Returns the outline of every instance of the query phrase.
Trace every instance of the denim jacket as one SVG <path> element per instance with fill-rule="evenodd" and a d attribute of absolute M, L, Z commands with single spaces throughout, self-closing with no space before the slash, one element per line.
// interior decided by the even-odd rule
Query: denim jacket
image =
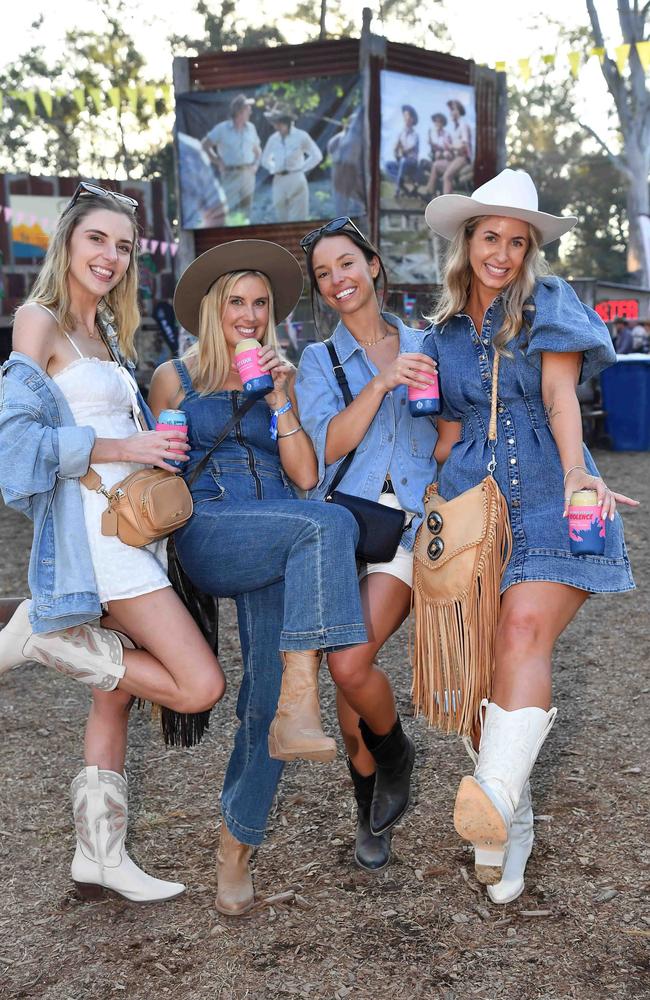
<path fill-rule="evenodd" d="M 79 481 L 88 469 L 96 432 L 90 427 L 76 425 L 66 400 L 54 381 L 29 356 L 13 351 L 0 370 L 0 490 L 7 506 L 25 513 L 33 522 L 34 533 L 28 573 L 31 596 L 30 621 L 35 632 L 50 632 L 99 618 L 101 610 L 86 532 Z M 138 394 L 138 401 L 146 422 L 151 426 L 152 415 Z"/>
<path fill-rule="evenodd" d="M 353 462 L 338 487 L 344 492 L 374 500 L 378 499 L 386 477 L 389 472 L 400 506 L 416 514 L 402 538 L 403 547 L 410 550 L 423 515 L 423 496 L 426 486 L 436 478 L 436 465 L 433 455 L 437 434 L 432 418 L 426 417 L 412 418 L 409 412 L 406 386 L 401 385 L 386 394 L 362 441 L 357 448 Z M 302 354 L 296 381 L 296 393 L 302 424 L 312 440 L 319 464 L 319 481 L 308 497 L 323 500 L 342 458 L 330 465 L 325 464 L 325 444 L 330 420 L 345 407 L 342 393 L 337 383 L 326 344 L 316 343 L 308 346 Z M 331 337 L 354 398 L 378 372 L 365 351 L 340 321 Z M 423 332 L 407 327 L 394 315 L 384 313 L 384 319 L 399 330 L 400 352 L 422 352 Z"/>

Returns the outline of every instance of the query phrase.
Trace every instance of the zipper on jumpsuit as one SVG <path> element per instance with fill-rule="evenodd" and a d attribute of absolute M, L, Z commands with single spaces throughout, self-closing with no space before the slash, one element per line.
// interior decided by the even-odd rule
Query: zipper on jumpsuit
<path fill-rule="evenodd" d="M 256 470 L 253 452 L 246 443 L 241 432 L 241 419 L 236 425 L 235 430 L 236 440 L 246 452 L 249 469 L 255 483 L 256 495 L 257 499 L 262 500 L 262 486 L 261 481 Z M 234 414 L 237 408 L 237 392 L 233 391 L 231 395 L 232 409 Z"/>

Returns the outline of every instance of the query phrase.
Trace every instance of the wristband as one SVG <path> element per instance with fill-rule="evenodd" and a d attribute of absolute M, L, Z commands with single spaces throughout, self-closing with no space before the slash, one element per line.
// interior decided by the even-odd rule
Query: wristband
<path fill-rule="evenodd" d="M 292 405 L 291 400 L 289 400 L 279 409 L 273 411 L 270 423 L 270 434 L 271 440 L 276 441 L 278 436 L 278 417 L 284 413 L 292 409 Z"/>

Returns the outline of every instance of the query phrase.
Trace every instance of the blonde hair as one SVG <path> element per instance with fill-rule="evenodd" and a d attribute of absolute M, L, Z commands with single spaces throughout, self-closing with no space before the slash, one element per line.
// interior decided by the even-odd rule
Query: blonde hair
<path fill-rule="evenodd" d="M 520 269 L 513 281 L 501 291 L 501 301 L 504 317 L 502 325 L 494 337 L 494 346 L 502 356 L 511 355 L 506 346 L 519 334 L 524 321 L 524 312 L 533 309 L 525 304 L 532 294 L 537 279 L 550 271 L 540 252 L 540 235 L 532 225 L 528 224 L 529 232 L 529 243 Z M 427 318 L 436 324 L 444 324 L 466 306 L 469 297 L 473 275 L 469 257 L 469 242 L 478 224 L 486 216 L 477 216 L 467 221 L 459 230 L 449 246 L 444 263 L 442 292 L 432 316 Z"/>
<path fill-rule="evenodd" d="M 135 360 L 134 335 L 140 324 L 140 313 L 138 305 L 138 238 L 137 221 L 132 211 L 111 198 L 84 194 L 60 216 L 39 274 L 26 301 L 30 303 L 35 302 L 56 312 L 62 331 L 73 332 L 79 320 L 72 314 L 68 280 L 71 261 L 70 254 L 70 242 L 73 232 L 85 217 L 97 209 L 109 210 L 127 217 L 133 226 L 133 245 L 127 270 L 119 283 L 104 296 L 98 308 L 98 318 L 102 317 L 115 324 L 120 352 L 128 360 Z"/>
<path fill-rule="evenodd" d="M 271 345 L 276 353 L 280 354 L 274 315 L 274 303 L 272 287 L 266 275 L 257 271 L 250 270 L 226 273 L 220 276 L 203 297 L 200 308 L 198 341 L 191 346 L 182 357 L 195 387 L 203 395 L 218 391 L 222 389 L 231 371 L 231 358 L 223 330 L 223 316 L 234 287 L 241 278 L 252 275 L 262 279 L 268 294 L 269 323 L 259 345 Z"/>

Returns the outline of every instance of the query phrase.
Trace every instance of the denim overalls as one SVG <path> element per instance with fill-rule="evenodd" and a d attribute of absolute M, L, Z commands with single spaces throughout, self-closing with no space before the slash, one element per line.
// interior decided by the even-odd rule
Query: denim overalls
<path fill-rule="evenodd" d="M 230 832 L 241 842 L 257 846 L 263 840 L 267 819 L 283 764 L 268 757 L 268 729 L 277 708 L 282 669 L 278 650 L 332 649 L 367 641 L 356 576 L 355 547 L 359 533 L 353 515 L 339 506 L 298 500 L 280 465 L 277 443 L 269 435 L 270 408 L 262 399 L 250 410 L 220 446 L 192 487 L 195 511 L 187 525 L 175 534 L 177 551 L 184 569 L 199 588 L 218 597 L 233 597 L 236 602 L 244 671 L 236 709 L 240 724 L 225 778 L 220 807 Z M 187 417 L 190 454 L 184 475 L 187 479 L 245 397 L 241 393 L 224 391 L 201 395 L 195 391 L 183 362 L 174 361 L 185 395 L 180 405 Z"/>
<path fill-rule="evenodd" d="M 610 335 L 598 315 L 583 305 L 568 284 L 555 276 L 538 280 L 532 297 L 535 307 L 530 330 L 524 329 L 509 346 L 512 356 L 501 359 L 498 381 L 498 436 L 495 478 L 508 504 L 513 535 L 513 549 L 502 583 L 502 590 L 524 581 L 547 581 L 561 583 L 594 593 L 625 591 L 634 587 L 624 542 L 621 517 L 608 521 L 604 555 L 571 555 L 567 521 L 562 517 L 564 500 L 563 473 L 560 457 L 546 415 L 541 388 L 541 356 L 543 352 L 582 352 L 583 358 L 581 380 L 591 377 L 615 361 Z M 441 470 L 439 488 L 444 499 L 451 499 L 484 479 L 490 452 L 487 442 L 492 382 L 493 337 L 503 321 L 498 297 L 486 311 L 480 333 L 467 314 L 458 314 L 441 326 L 433 326 L 423 349 L 438 361 L 444 406 L 441 418 L 462 423 L 461 435 Z M 584 448 L 584 464 L 592 474 L 599 474 L 588 450 Z"/>

